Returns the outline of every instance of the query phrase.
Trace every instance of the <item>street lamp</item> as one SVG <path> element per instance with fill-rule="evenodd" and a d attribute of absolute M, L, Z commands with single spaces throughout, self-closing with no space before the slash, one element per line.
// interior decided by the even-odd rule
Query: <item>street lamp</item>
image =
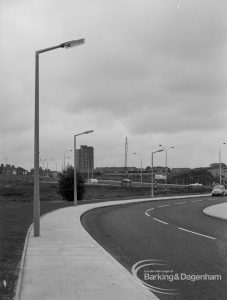
<path fill-rule="evenodd" d="M 80 40 L 75 40 L 66 42 L 55 46 L 39 50 L 35 52 L 35 113 L 34 136 L 34 201 L 33 206 L 34 236 L 37 237 L 40 235 L 40 198 L 39 175 L 39 54 L 60 48 L 64 48 L 66 49 L 83 44 L 86 41 L 83 39 L 78 39 Z"/>
<path fill-rule="evenodd" d="M 153 167 L 153 157 L 154 153 L 156 153 L 164 151 L 164 149 L 160 149 L 160 150 L 155 151 L 151 153 L 151 196 L 153 199 L 154 195 L 154 182 Z"/>
<path fill-rule="evenodd" d="M 133 154 L 136 155 L 140 156 L 141 162 L 141 183 L 142 181 L 142 155 L 139 153 L 134 152 Z"/>
<path fill-rule="evenodd" d="M 167 192 L 167 154 L 168 150 L 173 149 L 174 149 L 174 146 L 169 147 L 167 148 L 160 144 L 159 146 L 162 147 L 165 152 L 165 196 Z"/>
<path fill-rule="evenodd" d="M 87 131 L 74 135 L 74 206 L 78 205 L 77 204 L 77 186 L 76 171 L 76 137 L 80 135 L 87 134 L 89 134 L 95 131 L 91 130 L 88 130 L 90 131 Z"/>
<path fill-rule="evenodd" d="M 220 180 L 219 178 L 220 184 L 221 186 L 222 178 L 222 173 L 221 158 L 221 147 L 222 145 L 226 145 L 226 142 L 222 142 L 219 147 L 219 176 Z"/>

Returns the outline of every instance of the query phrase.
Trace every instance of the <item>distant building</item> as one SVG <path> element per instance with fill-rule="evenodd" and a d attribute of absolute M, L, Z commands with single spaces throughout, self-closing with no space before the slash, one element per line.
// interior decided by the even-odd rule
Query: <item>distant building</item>
<path fill-rule="evenodd" d="M 75 159 L 76 163 L 76 169 L 80 171 L 82 173 L 86 173 L 93 174 L 94 170 L 94 148 L 86 145 L 82 145 L 81 144 L 80 149 L 76 149 L 76 155 Z M 92 177 L 91 175 L 90 177 Z"/>
<path fill-rule="evenodd" d="M 172 168 L 171 171 L 172 173 L 179 174 L 190 172 L 191 169 L 189 168 Z"/>
<path fill-rule="evenodd" d="M 160 173 L 165 172 L 165 167 L 159 166 L 154 166 L 153 168 L 153 172 L 159 172 Z M 169 171 L 169 168 L 167 168 L 167 171 Z"/>
<path fill-rule="evenodd" d="M 127 167 L 127 171 L 125 168 L 126 167 L 97 167 L 95 170 L 95 172 L 103 174 L 123 174 L 127 172 L 128 173 L 136 173 L 141 172 L 141 170 L 140 168 L 132 167 Z M 144 173 L 144 171 L 146 170 L 142 169 Z"/>
<path fill-rule="evenodd" d="M 116 173 L 119 174 L 119 173 L 121 174 L 125 172 L 125 168 L 123 167 L 116 167 L 112 166 L 114 167 L 97 167 L 95 168 L 95 172 L 105 174 L 112 174 Z"/>
<path fill-rule="evenodd" d="M 220 163 L 211 163 L 210 166 L 210 168 L 219 168 L 220 167 Z M 221 163 L 221 167 L 227 168 L 225 167 L 227 167 L 225 163 Z"/>
<path fill-rule="evenodd" d="M 1 164 L 0 167 L 0 174 L 9 175 L 27 175 L 28 173 L 28 171 L 20 167 L 17 167 L 17 169 L 14 165 L 6 164 L 7 165 Z"/>
<path fill-rule="evenodd" d="M 21 167 L 18 167 L 16 170 L 16 174 L 19 175 L 27 175 L 28 173 L 28 171 Z"/>

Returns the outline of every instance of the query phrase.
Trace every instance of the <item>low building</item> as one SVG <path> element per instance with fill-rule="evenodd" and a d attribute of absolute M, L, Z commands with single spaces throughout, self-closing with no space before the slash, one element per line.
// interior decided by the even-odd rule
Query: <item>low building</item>
<path fill-rule="evenodd" d="M 171 173 L 178 174 L 187 173 L 191 171 L 191 169 L 189 168 L 172 168 L 171 171 Z"/>

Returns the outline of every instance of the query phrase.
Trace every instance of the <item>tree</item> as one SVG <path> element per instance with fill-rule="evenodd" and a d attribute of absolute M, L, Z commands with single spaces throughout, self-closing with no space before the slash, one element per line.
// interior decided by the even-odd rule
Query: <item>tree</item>
<path fill-rule="evenodd" d="M 60 194 L 65 200 L 72 201 L 74 200 L 74 169 L 72 166 L 68 166 L 59 176 L 58 187 L 58 194 Z M 79 201 L 83 199 L 84 191 L 84 180 L 79 172 L 77 172 L 77 196 Z"/>

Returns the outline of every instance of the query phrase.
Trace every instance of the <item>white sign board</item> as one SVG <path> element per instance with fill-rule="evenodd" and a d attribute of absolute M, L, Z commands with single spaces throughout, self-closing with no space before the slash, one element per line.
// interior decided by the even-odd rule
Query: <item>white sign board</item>
<path fill-rule="evenodd" d="M 166 178 L 166 176 L 162 175 L 155 175 L 155 179 L 160 180 L 165 180 Z"/>

